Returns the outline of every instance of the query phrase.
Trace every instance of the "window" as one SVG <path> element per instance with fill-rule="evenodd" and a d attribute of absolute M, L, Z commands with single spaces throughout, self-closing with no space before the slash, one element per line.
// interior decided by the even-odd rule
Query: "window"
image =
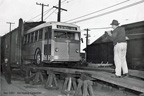
<path fill-rule="evenodd" d="M 39 40 L 43 39 L 42 38 L 42 31 L 44 30 L 40 29 L 39 32 Z"/>
<path fill-rule="evenodd" d="M 34 31 L 32 34 L 31 32 L 31 42 L 33 42 L 34 38 L 33 39 L 34 35 Z"/>
<path fill-rule="evenodd" d="M 56 31 L 54 33 L 54 37 L 57 38 L 66 38 L 67 37 L 66 34 L 67 36 L 66 32 Z"/>
<path fill-rule="evenodd" d="M 75 32 L 71 32 L 63 31 L 55 31 L 54 34 L 54 38 L 63 38 L 75 40 L 79 40 L 80 36 L 79 37 L 80 34 Z"/>
<path fill-rule="evenodd" d="M 45 29 L 45 39 L 50 39 L 51 37 L 51 26 L 47 27 Z"/>
<path fill-rule="evenodd" d="M 80 34 L 76 33 L 75 34 L 74 38 L 75 36 L 75 40 L 80 40 Z"/>
<path fill-rule="evenodd" d="M 48 39 L 48 31 L 46 31 L 45 34 L 45 39 Z"/>
<path fill-rule="evenodd" d="M 30 34 L 28 34 L 28 42 L 26 43 L 30 43 Z"/>
<path fill-rule="evenodd" d="M 38 31 L 35 32 L 35 37 L 34 41 L 37 41 L 38 35 Z"/>

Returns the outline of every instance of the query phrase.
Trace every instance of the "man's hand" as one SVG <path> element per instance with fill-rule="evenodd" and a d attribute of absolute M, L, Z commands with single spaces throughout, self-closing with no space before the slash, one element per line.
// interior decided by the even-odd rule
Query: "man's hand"
<path fill-rule="evenodd" d="M 111 29 L 110 31 L 106 31 L 109 36 L 112 36 Z"/>

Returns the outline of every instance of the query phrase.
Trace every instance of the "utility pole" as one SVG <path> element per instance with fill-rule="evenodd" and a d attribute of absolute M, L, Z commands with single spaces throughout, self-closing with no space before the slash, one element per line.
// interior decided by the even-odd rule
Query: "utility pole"
<path fill-rule="evenodd" d="M 91 30 L 87 28 L 88 29 L 83 29 L 87 32 L 86 35 L 86 47 L 85 58 L 87 62 L 88 49 L 88 40 L 89 34 L 87 33 Z"/>
<path fill-rule="evenodd" d="M 16 23 L 8 22 L 7 22 L 5 23 L 10 24 L 10 28 L 9 30 L 11 33 L 11 25 Z"/>
<path fill-rule="evenodd" d="M 85 36 L 86 34 L 86 49 L 88 45 L 88 39 L 89 35 L 88 32 L 91 30 L 87 28 L 88 29 L 83 29 L 88 33 L 84 34 Z"/>
<path fill-rule="evenodd" d="M 58 3 L 59 6 L 58 7 L 54 6 L 52 7 L 58 9 L 58 14 L 57 21 L 60 22 L 61 20 L 61 10 L 66 11 L 68 10 L 61 8 L 61 0 L 59 0 L 59 5 Z"/>
<path fill-rule="evenodd" d="M 42 7 L 42 12 L 41 17 L 41 21 L 43 21 L 43 14 L 44 6 L 48 6 L 50 5 L 45 5 L 42 3 L 38 3 L 36 2 L 37 5 L 41 5 Z"/>

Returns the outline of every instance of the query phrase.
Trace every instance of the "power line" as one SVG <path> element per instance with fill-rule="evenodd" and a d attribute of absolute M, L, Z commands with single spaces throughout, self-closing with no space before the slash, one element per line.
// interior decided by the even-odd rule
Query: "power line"
<path fill-rule="evenodd" d="M 111 6 L 104 8 L 94 12 L 81 16 L 67 21 L 65 22 L 69 22 L 74 20 L 79 19 L 83 17 L 85 17 L 93 14 L 96 13 L 100 12 L 105 10 L 119 5 L 125 3 L 129 1 L 130 0 L 126 0 L 126 1 L 121 2 Z"/>
<path fill-rule="evenodd" d="M 53 8 L 48 9 L 50 10 L 45 11 L 44 16 L 50 12 Z M 39 21 L 41 19 L 39 18 L 37 21 Z M 44 20 L 45 20 L 45 19 L 44 18 Z"/>
<path fill-rule="evenodd" d="M 100 28 L 88 28 L 91 30 L 95 30 L 104 29 L 108 29 L 113 27 L 102 27 Z"/>
<path fill-rule="evenodd" d="M 125 9 L 129 7 L 132 7 L 133 6 L 144 2 L 144 0 L 141 0 L 141 1 L 128 5 L 125 6 L 117 9 L 112 10 L 112 11 L 107 12 L 94 16 L 84 19 L 75 21 L 76 22 L 70 22 L 72 23 L 76 23 L 88 20 L 98 17 L 106 15 L 120 10 Z"/>
<path fill-rule="evenodd" d="M 30 21 L 36 18 L 42 14 L 38 14 L 38 15 L 34 17 L 27 21 Z M 44 10 L 44 15 L 50 11 L 51 11 L 52 8 L 49 9 L 45 11 Z M 46 12 L 46 13 L 45 14 L 45 12 Z"/>
<path fill-rule="evenodd" d="M 58 7 L 54 6 L 52 7 L 58 9 L 58 14 L 57 21 L 60 22 L 61 20 L 61 10 L 66 11 L 68 10 L 61 8 L 61 0 L 59 0 L 59 2 Z"/>
<path fill-rule="evenodd" d="M 93 30 L 97 30 L 106 29 L 113 28 L 111 27 L 102 27 L 98 28 L 86 28 L 90 30 L 89 31 Z M 84 32 L 86 29 L 82 29 L 84 30 L 80 30 Z"/>
<path fill-rule="evenodd" d="M 53 8 L 50 8 L 50 9 L 45 12 L 44 11 L 44 16 L 50 12 Z"/>
<path fill-rule="evenodd" d="M 42 3 L 37 3 L 36 1 L 36 4 L 42 6 L 42 10 L 41 17 L 41 21 L 43 21 L 43 12 L 44 6 L 48 6 L 50 5 L 46 5 Z"/>
<path fill-rule="evenodd" d="M 44 15 L 48 14 L 52 9 L 54 7 L 51 7 L 51 8 L 43 12 L 46 13 Z M 29 20 L 27 21 L 30 21 L 36 18 L 42 14 L 39 14 Z M 63 3 L 67 0 L 63 0 L 62 3 Z M 55 5 L 56 6 L 59 4 Z M 39 18 L 38 20 L 40 20 Z M 56 10 L 55 9 L 55 11 L 56 11 Z M 53 11 L 53 13 L 54 13 L 54 12 Z M 47 17 L 46 16 L 46 18 L 47 18 Z"/>
<path fill-rule="evenodd" d="M 53 14 L 57 9 L 55 9 L 52 13 L 45 18 L 45 20 Z"/>
<path fill-rule="evenodd" d="M 45 20 L 53 14 L 56 10 L 56 9 L 52 12 L 52 13 L 45 18 Z M 62 4 L 66 1 L 68 0 L 64 0 L 60 3 Z M 56 6 L 59 4 L 55 5 L 55 9 L 56 7 Z M 52 7 L 53 9 L 54 7 L 54 6 Z"/>

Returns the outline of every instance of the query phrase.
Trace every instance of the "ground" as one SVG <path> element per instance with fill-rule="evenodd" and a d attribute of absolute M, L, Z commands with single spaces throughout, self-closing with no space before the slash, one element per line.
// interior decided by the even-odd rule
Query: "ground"
<path fill-rule="evenodd" d="M 54 90 L 46 89 L 44 88 L 44 84 L 40 85 L 25 84 L 25 82 L 22 77 L 21 79 L 19 76 L 17 76 L 13 75 L 12 78 L 12 84 L 7 84 L 7 83 L 3 75 L 2 76 L 1 74 L 0 79 L 1 84 L 0 82 L 1 89 L 0 92 L 1 96 L 67 96 L 63 94 L 62 95 L 61 90 L 62 86 L 64 82 L 63 80 L 58 80 L 59 88 L 58 90 Z M 111 87 L 104 83 L 98 81 L 94 81 L 93 89 L 95 96 L 137 96 L 137 95 L 132 93 L 120 90 L 114 87 Z"/>

